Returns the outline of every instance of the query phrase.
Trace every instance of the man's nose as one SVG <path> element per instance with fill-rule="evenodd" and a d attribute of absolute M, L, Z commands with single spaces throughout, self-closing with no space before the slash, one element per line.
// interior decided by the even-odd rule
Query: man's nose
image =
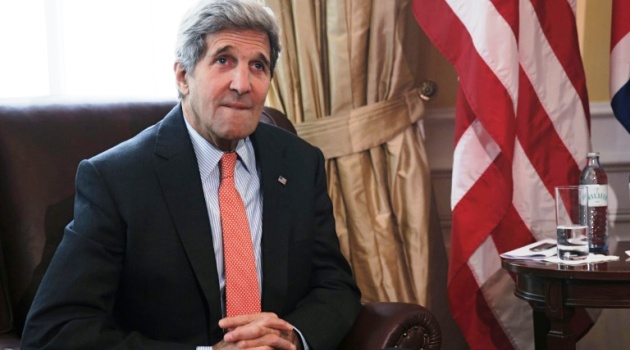
<path fill-rule="evenodd" d="M 251 90 L 251 86 L 249 66 L 245 65 L 238 65 L 232 72 L 233 74 L 230 89 L 236 92 L 240 95 L 247 93 Z"/>

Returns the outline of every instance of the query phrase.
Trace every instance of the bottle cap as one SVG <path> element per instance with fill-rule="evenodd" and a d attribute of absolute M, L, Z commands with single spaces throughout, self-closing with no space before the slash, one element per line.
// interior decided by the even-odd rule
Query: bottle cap
<path fill-rule="evenodd" d="M 599 152 L 588 152 L 587 155 L 587 157 L 590 157 L 599 156 Z"/>

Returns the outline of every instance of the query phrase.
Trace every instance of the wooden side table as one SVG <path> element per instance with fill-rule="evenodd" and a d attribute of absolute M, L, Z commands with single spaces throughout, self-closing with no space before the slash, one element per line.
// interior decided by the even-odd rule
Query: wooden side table
<path fill-rule="evenodd" d="M 572 266 L 533 261 L 519 261 L 502 259 L 502 267 L 516 276 L 515 295 L 531 303 L 533 310 L 535 345 L 536 349 L 576 349 L 576 340 L 570 328 L 570 322 L 576 307 L 599 308 L 630 308 L 630 261 L 625 261 L 628 257 L 623 251 L 630 249 L 630 242 L 622 242 L 615 247 L 611 247 L 611 254 L 619 256 L 619 261 Z"/>

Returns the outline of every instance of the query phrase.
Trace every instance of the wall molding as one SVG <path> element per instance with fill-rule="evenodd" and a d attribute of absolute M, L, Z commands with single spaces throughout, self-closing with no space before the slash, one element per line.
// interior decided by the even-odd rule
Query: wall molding
<path fill-rule="evenodd" d="M 612 117 L 614 118 L 613 112 L 609 102 L 591 102 L 589 106 L 591 115 L 591 119 L 609 118 Z"/>
<path fill-rule="evenodd" d="M 452 121 L 454 122 L 456 110 L 454 107 L 444 107 L 440 108 L 427 108 L 427 116 L 425 120 Z"/>
<path fill-rule="evenodd" d="M 430 106 L 427 110 L 427 118 L 424 120 L 447 120 L 454 121 L 455 117 L 456 109 L 453 107 L 448 107 L 430 108 Z M 591 119 L 614 118 L 613 112 L 609 102 L 591 102 L 589 105 L 591 115 Z"/>

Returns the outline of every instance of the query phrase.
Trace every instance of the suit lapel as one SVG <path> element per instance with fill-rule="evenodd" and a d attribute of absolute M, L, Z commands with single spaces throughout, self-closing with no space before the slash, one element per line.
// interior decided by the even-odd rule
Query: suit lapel
<path fill-rule="evenodd" d="M 217 326 L 222 314 L 218 279 L 208 215 L 196 158 L 185 124 L 179 103 L 164 119 L 159 127 L 155 149 L 156 160 L 155 165 L 157 175 L 176 229 L 198 282 L 207 300 L 210 310 L 210 326 L 212 330 L 212 338 L 219 340 L 222 336 L 221 331 Z"/>
<path fill-rule="evenodd" d="M 256 154 L 256 160 L 261 172 L 261 184 L 263 196 L 263 208 L 262 263 L 263 277 L 262 310 L 282 314 L 283 301 L 287 292 L 287 271 L 289 231 L 288 227 L 289 221 L 286 216 L 287 211 L 285 210 L 287 191 L 287 187 L 279 178 L 287 173 L 284 158 L 284 149 L 277 144 L 267 129 L 272 127 L 261 123 L 251 138 Z"/>

